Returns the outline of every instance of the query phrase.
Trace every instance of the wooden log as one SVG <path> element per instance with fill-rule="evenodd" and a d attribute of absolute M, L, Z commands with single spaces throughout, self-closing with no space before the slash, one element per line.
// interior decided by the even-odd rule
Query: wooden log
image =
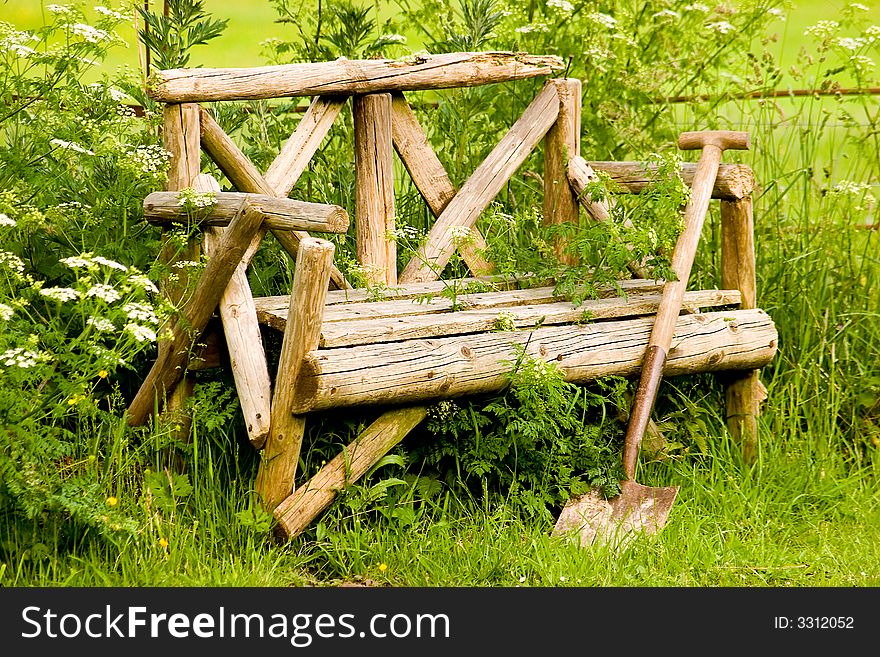
<path fill-rule="evenodd" d="M 548 75 L 563 68 L 562 60 L 558 57 L 506 52 L 462 52 L 435 55 L 417 54 L 405 60 L 376 59 L 372 60 L 350 60 L 343 58 L 333 61 L 244 68 L 198 68 L 157 71 L 148 85 L 147 93 L 155 100 L 166 102 L 194 102 L 228 100 L 251 100 L 297 96 L 351 95 L 395 91 L 407 91 L 476 86 Z"/>
<path fill-rule="evenodd" d="M 634 295 L 627 299 L 618 298 L 590 300 L 578 305 L 568 302 L 544 303 L 458 311 L 454 313 L 437 313 L 399 316 L 395 318 L 367 319 L 348 321 L 324 322 L 319 342 L 319 348 L 328 348 L 478 333 L 486 331 L 533 328 L 537 326 L 550 326 L 646 315 L 656 313 L 660 298 L 659 294 L 648 295 Z M 686 312 L 696 312 L 704 308 L 738 304 L 740 297 L 738 291 L 705 290 L 685 293 L 684 308 Z"/>
<path fill-rule="evenodd" d="M 406 281 L 424 281 L 439 277 L 455 249 L 455 230 L 461 227 L 471 228 L 481 213 L 500 191 L 556 120 L 559 112 L 559 99 L 554 85 L 546 85 L 486 159 L 478 167 L 445 209 L 429 232 L 426 243 L 408 263 L 403 273 Z"/>
<path fill-rule="evenodd" d="M 163 140 L 165 152 L 170 153 L 168 176 L 166 182 L 166 190 L 178 190 L 190 186 L 200 173 L 199 124 L 198 106 L 191 104 L 174 104 L 165 106 L 163 110 Z M 200 256 L 199 244 L 196 239 L 189 239 L 183 249 L 179 250 L 174 241 L 167 239 L 167 231 L 163 231 L 162 245 L 159 255 L 159 261 L 173 269 L 160 282 L 161 293 L 174 305 L 180 306 L 192 286 L 186 267 L 173 270 L 175 263 L 183 261 L 198 261 Z M 173 435 L 179 442 L 189 442 L 192 416 L 186 406 L 194 391 L 194 380 L 191 375 L 185 375 L 182 384 L 169 391 L 167 399 L 163 397 L 159 402 L 163 409 L 162 419 L 174 426 Z M 158 347 L 158 358 L 165 357 L 166 344 L 160 341 Z M 142 386 L 138 394 L 153 394 Z M 178 458 L 176 466 L 182 466 Z M 167 326 L 162 325 L 160 334 Z"/>
<path fill-rule="evenodd" d="M 344 208 L 333 205 L 307 202 L 259 194 L 250 194 L 235 192 L 216 192 L 214 205 L 195 215 L 196 221 L 212 226 L 226 226 L 239 210 L 243 203 L 264 216 L 266 226 L 273 231 L 284 230 L 309 230 L 321 232 L 344 233 L 348 230 L 349 218 Z M 143 204 L 145 220 L 158 225 L 164 225 L 176 222 L 186 222 L 191 220 L 179 205 L 179 192 L 153 192 L 145 197 Z"/>
<path fill-rule="evenodd" d="M 345 97 L 330 97 L 320 96 L 314 99 L 292 135 L 285 143 L 278 155 L 267 170 L 264 178 L 267 184 L 280 196 L 288 196 L 306 168 L 332 126 L 346 100 Z"/>
<path fill-rule="evenodd" d="M 747 197 L 737 201 L 721 201 L 722 252 L 721 259 L 721 276 L 723 283 L 741 291 L 743 308 L 757 308 L 756 277 L 752 198 Z M 766 398 L 766 391 L 759 379 L 758 369 L 727 374 L 722 377 L 725 387 L 727 427 L 732 437 L 740 443 L 744 458 L 749 463 L 754 462 L 757 455 L 758 436 L 757 421 L 762 401 Z"/>
<path fill-rule="evenodd" d="M 237 266 L 219 301 L 219 310 L 232 373 L 249 440 L 255 448 L 261 448 L 269 434 L 271 386 L 267 363 L 254 302 L 246 272 L 247 266 L 243 260 Z M 214 226 L 205 231 L 204 240 L 207 256 L 213 257 L 220 245 L 226 229 Z M 201 191 L 200 187 L 207 187 L 210 191 L 219 192 L 217 180 L 203 175 L 210 180 L 201 181 L 197 179 L 195 187 Z"/>
<path fill-rule="evenodd" d="M 201 122 L 201 145 L 235 187 L 243 192 L 277 196 L 276 191 L 269 186 L 260 173 L 216 122 L 206 110 L 202 109 L 200 114 Z M 275 237 L 291 258 L 295 258 L 300 241 L 310 235 L 304 231 L 278 231 Z M 351 286 L 340 271 L 334 266 L 331 270 L 331 281 L 340 289 L 349 289 Z"/>
<path fill-rule="evenodd" d="M 171 327 L 172 335 L 166 347 L 162 350 L 128 409 L 128 423 L 133 426 L 142 425 L 153 411 L 154 396 L 158 395 L 160 408 L 164 403 L 165 397 L 182 378 L 190 349 L 207 324 L 251 240 L 258 230 L 262 220 L 261 215 L 244 208 L 242 213 L 232 221 L 200 278 L 191 297 L 187 299 Z"/>
<path fill-rule="evenodd" d="M 434 216 L 439 217 L 448 204 L 456 194 L 456 190 L 444 167 L 431 147 L 427 137 L 405 97 L 401 94 L 393 94 L 392 99 L 392 135 L 395 149 L 417 188 Z M 469 269 L 475 275 L 489 275 L 495 268 L 483 255 L 488 247 L 484 238 L 476 226 L 471 226 L 471 239 L 460 244 L 458 250 Z"/>
<path fill-rule="evenodd" d="M 648 317 L 576 326 L 569 325 L 526 330 L 419 340 L 314 351 L 307 356 L 297 383 L 294 412 L 303 413 L 336 407 L 371 404 L 405 404 L 432 399 L 497 392 L 504 388 L 517 354 L 513 346 L 522 345 L 529 355 L 556 365 L 567 381 L 579 383 L 606 375 L 631 375 L 639 370 L 654 320 Z M 778 338 L 774 324 L 765 312 L 754 309 L 679 316 L 677 324 L 675 345 L 670 352 L 665 371 L 667 375 L 734 369 L 753 369 L 769 362 L 775 353 Z"/>
<path fill-rule="evenodd" d="M 581 84 L 579 80 L 566 78 L 550 80 L 547 84 L 552 84 L 556 89 L 559 100 L 559 111 L 557 120 L 550 128 L 544 138 L 544 174 L 543 225 L 548 226 L 568 223 L 578 225 L 578 196 L 572 189 L 567 180 L 567 166 L 568 160 L 580 154 L 581 98 Z M 554 245 L 554 250 L 559 261 L 565 264 L 571 265 L 576 263 L 576 258 L 566 251 L 565 241 L 557 240 Z"/>
<path fill-rule="evenodd" d="M 452 310 L 452 299 L 440 294 L 451 285 L 449 280 L 403 285 L 392 289 L 389 299 L 385 301 L 371 301 L 366 290 L 358 289 L 350 291 L 344 296 L 342 291 L 329 292 L 327 298 L 327 308 L 324 315 L 325 321 L 346 321 L 369 318 L 389 318 L 415 314 L 448 312 Z M 549 285 L 521 288 L 514 283 L 499 281 L 482 289 L 490 291 L 467 291 L 468 282 L 475 279 L 462 279 L 461 283 L 463 292 L 457 296 L 456 302 L 460 307 L 472 309 L 546 303 L 566 299 L 554 293 L 554 287 Z M 625 279 L 617 282 L 617 286 L 608 285 L 597 287 L 596 298 L 618 297 L 622 294 L 627 295 L 652 293 L 662 289 L 664 280 Z M 265 323 L 271 323 L 270 315 L 275 316 L 278 321 L 286 321 L 289 296 L 262 297 L 254 299 L 260 316 L 266 315 Z"/>
<path fill-rule="evenodd" d="M 316 348 L 321 325 L 334 250 L 332 242 L 314 238 L 308 238 L 301 241 L 297 257 L 290 303 L 290 316 L 295 318 L 285 330 L 272 401 L 270 432 L 262 451 L 256 486 L 264 508 L 271 511 L 292 492 L 305 426 L 305 417 L 292 414 L 294 387 L 305 355 Z"/>
<path fill-rule="evenodd" d="M 356 251 L 358 263 L 363 267 L 366 278 L 372 284 L 394 285 L 397 281 L 397 261 L 396 242 L 388 237 L 388 233 L 394 230 L 394 203 L 391 114 L 391 94 L 370 94 L 353 98 L 355 164 L 356 185 L 355 191 Z"/>
<path fill-rule="evenodd" d="M 307 527 L 312 520 L 330 505 L 339 491 L 357 481 L 380 459 L 397 444 L 425 418 L 427 411 L 425 407 L 402 408 L 393 415 L 393 422 L 376 421 L 372 424 L 341 452 L 328 463 L 304 485 L 300 487 L 273 511 L 283 537 L 294 537 Z"/>
<path fill-rule="evenodd" d="M 588 163 L 593 169 L 606 172 L 617 186 L 618 191 L 625 193 L 639 193 L 656 180 L 656 166 L 648 166 L 643 162 L 588 161 Z M 754 175 L 750 167 L 740 164 L 720 164 L 712 193 L 712 198 L 728 200 L 736 200 L 750 196 L 756 185 Z M 683 163 L 680 170 L 681 179 L 689 186 L 693 185 L 696 163 Z"/>

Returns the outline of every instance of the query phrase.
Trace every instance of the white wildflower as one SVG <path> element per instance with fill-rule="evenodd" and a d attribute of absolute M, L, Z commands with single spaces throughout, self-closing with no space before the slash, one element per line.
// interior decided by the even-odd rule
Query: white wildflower
<path fill-rule="evenodd" d="M 835 40 L 836 45 L 845 49 L 852 51 L 858 50 L 868 43 L 865 38 L 859 38 L 842 37 Z"/>
<path fill-rule="evenodd" d="M 473 235 L 471 232 L 469 227 L 465 226 L 453 226 L 449 232 L 452 240 L 454 244 L 459 245 L 465 244 L 473 240 Z"/>
<path fill-rule="evenodd" d="M 864 31 L 864 36 L 868 43 L 873 43 L 878 40 L 880 40 L 880 25 L 871 25 Z"/>
<path fill-rule="evenodd" d="M 574 5 L 567 0 L 547 0 L 546 5 L 548 7 L 556 9 L 563 13 L 569 14 L 574 11 Z"/>
<path fill-rule="evenodd" d="M 107 17 L 112 18 L 119 21 L 123 21 L 127 20 L 125 15 L 121 13 L 108 8 L 104 6 L 95 6 L 94 9 L 96 12 L 101 14 Z"/>
<path fill-rule="evenodd" d="M 20 348 L 9 349 L 0 355 L 0 362 L 9 367 L 18 367 L 24 369 L 28 369 L 33 367 L 39 362 L 45 362 L 51 360 L 50 355 L 43 352 L 39 352 L 19 347 Z"/>
<path fill-rule="evenodd" d="M 869 12 L 870 8 L 864 4 L 858 3 L 850 3 L 848 6 L 849 9 L 858 11 Z"/>
<path fill-rule="evenodd" d="M 80 268 L 89 268 L 93 266 L 93 262 L 90 258 L 83 256 L 71 256 L 60 260 L 60 262 L 73 269 Z"/>
<path fill-rule="evenodd" d="M 55 4 L 50 4 L 46 6 L 46 10 L 52 13 L 61 14 L 69 14 L 71 11 L 70 7 L 66 6 L 63 6 Z"/>
<path fill-rule="evenodd" d="M 820 20 L 814 25 L 807 28 L 804 32 L 804 36 L 813 36 L 822 39 L 827 38 L 836 33 L 840 26 L 840 25 L 837 21 L 829 20 Z"/>
<path fill-rule="evenodd" d="M 139 146 L 126 154 L 134 170 L 150 175 L 163 171 L 167 163 L 170 158 L 171 154 L 158 145 L 150 145 L 146 146 Z M 179 202 L 180 206 L 184 204 Z"/>
<path fill-rule="evenodd" d="M 772 8 L 768 10 L 769 14 L 783 21 L 787 18 L 783 10 L 779 8 Z"/>
<path fill-rule="evenodd" d="M 97 332 L 114 332 L 117 328 L 111 320 L 104 318 L 89 317 L 87 320 L 87 325 L 92 326 Z"/>
<path fill-rule="evenodd" d="M 861 55 L 857 55 L 850 58 L 850 60 L 856 70 L 861 76 L 869 73 L 875 68 L 875 62 L 869 57 Z"/>
<path fill-rule="evenodd" d="M 721 34 L 726 34 L 736 29 L 732 24 L 727 21 L 716 21 L 718 22 L 709 23 L 706 27 L 711 30 L 715 31 Z"/>
<path fill-rule="evenodd" d="M 680 19 L 680 14 L 673 10 L 668 9 L 664 9 L 652 15 L 653 18 L 665 18 Z"/>
<path fill-rule="evenodd" d="M 11 270 L 16 273 L 21 274 L 24 270 L 24 262 L 16 255 L 10 252 L 4 251 L 0 251 L 0 265 Z"/>
<path fill-rule="evenodd" d="M 544 23 L 534 23 L 527 25 L 516 28 L 515 31 L 520 34 L 541 33 L 549 32 L 550 29 L 548 25 Z"/>
<path fill-rule="evenodd" d="M 711 10 L 707 5 L 700 3 L 694 3 L 688 5 L 684 7 L 684 11 L 689 11 L 707 13 Z"/>
<path fill-rule="evenodd" d="M 172 268 L 179 269 L 188 269 L 186 268 L 194 269 L 201 266 L 201 262 L 197 261 L 185 259 L 174 262 L 171 266 Z"/>
<path fill-rule="evenodd" d="M 128 272 L 128 268 L 124 265 L 108 259 L 101 256 L 96 256 L 92 257 L 92 262 L 114 269 L 124 272 Z"/>
<path fill-rule="evenodd" d="M 598 12 L 593 12 L 587 16 L 588 20 L 610 29 L 614 28 L 618 21 L 610 15 Z"/>
<path fill-rule="evenodd" d="M 4 213 L 0 213 L 0 226 L 8 226 L 12 227 L 16 226 L 15 220 L 11 219 L 8 215 Z"/>
<path fill-rule="evenodd" d="M 72 32 L 76 35 L 81 37 L 86 41 L 90 43 L 99 43 L 110 38 L 110 35 L 105 31 L 83 23 L 77 23 L 72 26 Z"/>
<path fill-rule="evenodd" d="M 89 155 L 93 155 L 96 154 L 92 151 L 83 147 L 76 143 L 56 138 L 51 140 L 50 139 L 50 144 L 66 149 Z"/>
<path fill-rule="evenodd" d="M 125 325 L 124 329 L 128 332 L 139 342 L 148 341 L 153 343 L 156 339 L 156 334 L 154 330 L 148 327 L 133 323 L 129 323 Z"/>
<path fill-rule="evenodd" d="M 857 195 L 870 190 L 871 186 L 870 184 L 844 180 L 837 184 L 830 190 L 830 194 L 835 196 L 850 195 Z"/>
<path fill-rule="evenodd" d="M 0 318 L 4 321 L 9 321 L 13 317 L 14 313 L 14 309 L 8 305 L 0 303 Z"/>
<path fill-rule="evenodd" d="M 383 36 L 382 39 L 387 42 L 392 43 L 405 44 L 407 40 L 404 35 L 393 33 L 395 34 L 388 34 Z"/>
<path fill-rule="evenodd" d="M 119 365 L 123 366 L 127 365 L 125 360 L 118 356 L 115 352 L 100 345 L 90 345 L 89 350 L 103 362 L 110 364 Z"/>
<path fill-rule="evenodd" d="M 78 291 L 71 288 L 61 287 L 52 287 L 50 288 L 39 289 L 39 293 L 43 296 L 60 302 L 64 302 L 80 298 L 80 294 Z"/>
<path fill-rule="evenodd" d="M 115 288 L 109 285 L 100 283 L 94 285 L 87 290 L 86 296 L 91 297 L 96 297 L 108 303 L 111 303 L 119 299 L 121 295 Z"/>
<path fill-rule="evenodd" d="M 148 305 L 137 303 L 128 303 L 123 306 L 123 310 L 126 314 L 128 319 L 158 324 L 158 319 L 153 309 Z"/>
<path fill-rule="evenodd" d="M 192 188 L 187 188 L 178 192 L 178 205 L 187 209 L 201 209 L 210 207 L 214 205 L 216 201 L 216 194 L 213 192 L 201 192 L 197 191 Z"/>
<path fill-rule="evenodd" d="M 132 284 L 140 288 L 153 293 L 158 293 L 158 288 L 149 278 L 142 274 L 133 274 L 128 277 L 128 281 Z"/>

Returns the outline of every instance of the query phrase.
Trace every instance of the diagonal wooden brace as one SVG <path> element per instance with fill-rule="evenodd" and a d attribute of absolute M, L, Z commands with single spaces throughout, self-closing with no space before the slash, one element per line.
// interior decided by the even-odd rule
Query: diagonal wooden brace
<path fill-rule="evenodd" d="M 164 404 L 166 396 L 183 377 L 190 350 L 194 342 L 201 335 L 249 244 L 263 223 L 263 214 L 245 207 L 242 212 L 231 221 L 213 256 L 198 281 L 193 293 L 184 303 L 177 318 L 170 327 L 171 336 L 164 348 L 159 350 L 159 355 L 127 411 L 129 425 L 136 426 L 146 422 L 154 408 L 154 398 L 158 396 L 160 409 Z"/>

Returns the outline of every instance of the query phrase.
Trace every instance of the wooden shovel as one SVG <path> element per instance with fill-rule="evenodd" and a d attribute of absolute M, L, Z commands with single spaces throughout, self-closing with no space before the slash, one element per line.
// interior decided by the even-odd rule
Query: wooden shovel
<path fill-rule="evenodd" d="M 684 228 L 676 244 L 671 266 L 678 280 L 665 282 L 641 370 L 641 375 L 624 442 L 623 462 L 626 479 L 621 482 L 621 494 L 606 501 L 598 490 L 573 498 L 564 507 L 553 530 L 553 535 L 561 535 L 576 531 L 583 546 L 599 541 L 617 547 L 624 545 L 640 530 L 652 535 L 664 527 L 679 487 L 650 487 L 639 484 L 634 479 L 639 448 L 650 418 L 675 329 L 723 151 L 727 149 L 747 150 L 749 146 L 749 133 L 728 131 L 683 132 L 678 139 L 678 147 L 683 150 L 703 149 L 693 181 L 690 199 L 684 212 Z"/>

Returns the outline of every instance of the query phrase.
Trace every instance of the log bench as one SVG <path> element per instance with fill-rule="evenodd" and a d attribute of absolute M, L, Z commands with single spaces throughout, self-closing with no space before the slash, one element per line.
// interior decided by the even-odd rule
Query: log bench
<path fill-rule="evenodd" d="M 640 162 L 589 162 L 580 156 L 580 81 L 550 78 L 514 125 L 459 190 L 453 186 L 402 92 L 496 83 L 551 74 L 563 68 L 559 58 L 511 53 L 452 53 L 400 61 L 382 60 L 329 62 L 243 69 L 186 69 L 158 72 L 148 93 L 165 104 L 165 144 L 172 157 L 167 191 L 150 194 L 143 203 L 146 220 L 167 229 L 176 221 L 201 224 L 208 266 L 191 293 L 165 288 L 181 312 L 168 323 L 172 339 L 160 343 L 159 356 L 129 408 L 129 424 L 143 424 L 155 410 L 174 412 L 191 389 L 190 371 L 221 360 L 194 356 L 197 342 L 226 345 L 250 442 L 262 452 L 256 485 L 262 504 L 273 512 L 283 537 L 295 536 L 332 502 L 338 490 L 359 478 L 425 418 L 428 404 L 438 400 L 503 390 L 519 349 L 556 366 L 568 382 L 581 383 L 601 376 L 638 374 L 664 282 L 645 278 L 641 262 L 629 264 L 633 275 L 580 304 L 554 293 L 552 281 L 495 276 L 480 247 L 486 243 L 474 224 L 538 143 L 544 147 L 544 222 L 550 224 L 577 221 L 582 210 L 595 221 L 609 221 L 611 204 L 593 201 L 583 191 L 601 170 L 625 193 L 639 193 L 653 180 L 653 171 Z M 712 196 L 721 202 L 721 288 L 687 291 L 664 374 L 670 376 L 701 372 L 724 372 L 728 429 L 740 441 L 747 460 L 754 457 L 759 407 L 764 395 L 757 373 L 776 354 L 777 336 L 772 319 L 757 306 L 752 209 L 753 174 L 745 165 L 721 164 Z M 348 98 L 352 97 L 356 183 L 354 229 L 358 262 L 369 272 L 370 288 L 353 288 L 334 264 L 334 244 L 309 232 L 340 233 L 350 230 L 348 213 L 342 208 L 287 198 Z M 292 95 L 315 96 L 310 107 L 266 174 L 260 173 L 199 102 L 267 98 Z M 382 412 L 357 438 L 307 482 L 293 487 L 308 414 L 343 406 Z M 386 236 L 395 224 L 392 163 L 395 150 L 436 219 L 419 254 L 398 272 L 396 244 Z M 295 261 L 291 295 L 253 298 L 245 272 L 264 235 L 270 230 Z M 276 374 L 269 375 L 259 324 L 284 333 Z M 196 216 L 180 207 L 179 191 L 188 187 L 212 193 L 212 203 Z M 473 276 L 458 281 L 436 280 L 457 247 Z M 221 191 L 218 181 L 199 172 L 199 146 L 214 161 L 237 192 Z M 212 314 L 219 316 L 224 339 L 208 340 L 204 334 Z M 473 238 L 465 246 L 452 235 L 465 226 Z M 694 165 L 684 164 L 679 174 L 687 184 L 693 179 Z M 192 257 L 198 247 L 195 239 L 186 252 L 165 258 Z"/>

